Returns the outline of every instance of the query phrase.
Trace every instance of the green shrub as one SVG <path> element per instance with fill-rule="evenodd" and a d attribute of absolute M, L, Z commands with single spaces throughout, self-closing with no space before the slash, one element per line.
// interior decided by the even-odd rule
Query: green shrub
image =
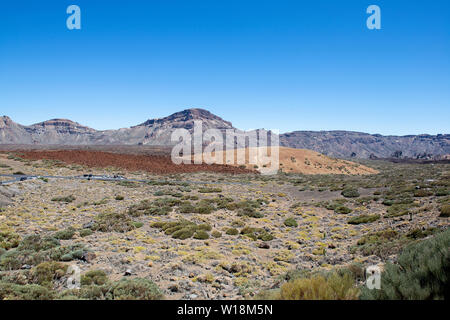
<path fill-rule="evenodd" d="M 381 277 L 381 290 L 373 290 L 363 289 L 361 299 L 393 299 L 398 300 L 402 299 L 413 300 L 430 300 L 441 299 L 448 300 L 450 297 L 450 285 L 449 281 L 450 277 L 450 229 L 437 235 L 432 238 L 407 246 L 399 256 L 396 264 L 387 263 Z"/>
<path fill-rule="evenodd" d="M 222 233 L 220 231 L 214 230 L 211 234 L 214 238 L 218 238 L 222 237 Z"/>
<path fill-rule="evenodd" d="M 85 274 L 81 276 L 81 286 L 98 285 L 103 285 L 107 283 L 108 279 L 107 275 L 106 274 L 103 270 L 92 270 L 85 273 Z"/>
<path fill-rule="evenodd" d="M 440 213 L 439 217 L 449 217 L 450 215 L 450 204 L 446 204 L 442 205 L 440 209 Z"/>
<path fill-rule="evenodd" d="M 33 273 L 34 281 L 38 284 L 47 287 L 52 287 L 52 281 L 59 279 L 66 274 L 67 266 L 61 263 L 53 261 L 48 261 L 39 264 L 34 268 Z"/>
<path fill-rule="evenodd" d="M 59 197 L 55 197 L 51 199 L 52 201 L 59 202 L 71 203 L 72 202 L 76 199 L 73 195 L 68 195 L 70 196 Z"/>
<path fill-rule="evenodd" d="M 98 214 L 96 218 L 92 230 L 96 231 L 107 232 L 118 232 L 122 233 L 130 231 L 136 228 L 132 221 L 126 214 L 114 212 L 106 212 Z"/>
<path fill-rule="evenodd" d="M 84 229 L 83 229 L 79 231 L 79 233 L 81 237 L 85 237 L 93 234 L 93 231 L 90 229 L 86 229 L 88 228 Z"/>
<path fill-rule="evenodd" d="M 424 230 L 416 228 L 407 233 L 406 237 L 413 239 L 419 239 L 424 238 L 433 234 L 434 234 L 440 230 L 436 228 L 429 228 Z"/>
<path fill-rule="evenodd" d="M 253 207 L 249 206 L 245 206 L 247 207 L 239 208 L 238 213 L 239 216 L 246 216 L 256 218 L 262 218 L 263 216 L 263 214 L 258 211 Z"/>
<path fill-rule="evenodd" d="M 201 230 L 207 231 L 211 231 L 212 229 L 211 225 L 207 224 L 200 224 L 199 226 L 198 224 L 198 229 Z"/>
<path fill-rule="evenodd" d="M 341 193 L 341 195 L 347 198 L 356 198 L 360 196 L 360 195 L 357 189 L 353 188 L 346 188 L 348 189 L 344 189 Z"/>
<path fill-rule="evenodd" d="M 387 214 L 384 215 L 384 217 L 388 218 L 397 217 L 409 214 L 410 210 L 412 206 L 409 204 L 394 204 L 387 209 Z"/>
<path fill-rule="evenodd" d="M 339 275 L 336 271 L 328 275 L 315 274 L 310 277 L 306 277 L 296 278 L 283 284 L 279 291 L 273 291 L 267 298 L 275 300 L 354 300 L 358 299 L 359 293 L 359 289 L 355 287 L 353 278 L 349 274 Z"/>
<path fill-rule="evenodd" d="M 4 231 L 0 231 L 0 248 L 2 248 L 8 250 L 12 248 L 14 248 L 18 246 L 20 241 L 20 238 L 18 234 L 11 232 Z"/>
<path fill-rule="evenodd" d="M 38 252 L 31 250 L 20 250 L 17 248 L 6 251 L 3 255 L 0 256 L 0 270 L 16 270 L 20 269 L 24 265 L 31 265 L 29 266 L 37 265 L 42 262 L 48 259 L 44 252 Z"/>
<path fill-rule="evenodd" d="M 361 252 L 365 256 L 376 255 L 384 259 L 389 256 L 398 253 L 404 246 L 412 241 L 411 239 L 401 234 L 394 230 L 390 229 L 387 229 L 367 234 L 360 238 L 357 243 L 356 247 L 354 247 L 350 250 L 356 250 Z"/>
<path fill-rule="evenodd" d="M 274 239 L 274 237 L 269 233 L 262 228 L 261 228 L 244 227 L 241 231 L 240 233 L 254 240 L 270 241 Z"/>
<path fill-rule="evenodd" d="M 114 283 L 111 287 L 110 291 L 111 293 L 111 298 L 115 300 L 159 300 L 163 299 L 163 295 L 157 285 L 151 281 L 146 279 L 140 278 L 135 278 L 133 279 L 123 279 Z"/>
<path fill-rule="evenodd" d="M 239 233 L 239 231 L 237 229 L 233 228 L 228 228 L 225 233 L 228 235 L 238 235 Z"/>
<path fill-rule="evenodd" d="M 441 197 L 449 195 L 449 191 L 447 189 L 441 188 L 443 189 L 437 189 L 435 193 L 436 196 Z"/>
<path fill-rule="evenodd" d="M 195 210 L 196 213 L 203 214 L 209 214 L 215 209 L 212 206 L 203 204 L 203 205 L 198 206 Z"/>
<path fill-rule="evenodd" d="M 72 227 L 67 228 L 67 229 L 56 232 L 53 237 L 56 239 L 63 240 L 67 240 L 72 239 L 75 233 L 75 229 Z"/>
<path fill-rule="evenodd" d="M 115 197 L 115 200 L 120 201 L 124 200 L 124 196 L 118 195 Z"/>
<path fill-rule="evenodd" d="M 138 204 L 133 205 L 128 208 L 128 213 L 133 216 L 148 215 L 166 215 L 172 211 L 172 207 L 178 206 L 182 203 L 179 199 L 171 198 L 160 198 L 153 201 L 143 200 Z"/>
<path fill-rule="evenodd" d="M 45 287 L 35 284 L 20 285 L 7 282 L 0 281 L 0 300 L 49 300 L 53 299 L 53 295 L 51 291 Z"/>
<path fill-rule="evenodd" d="M 376 214 L 374 215 L 362 215 L 350 218 L 347 222 L 347 223 L 352 224 L 357 224 L 370 223 L 375 221 L 379 219 L 380 217 L 380 215 Z"/>
<path fill-rule="evenodd" d="M 187 202 L 185 202 L 178 209 L 180 213 L 193 213 L 195 212 L 195 208 L 191 203 Z"/>
<path fill-rule="evenodd" d="M 220 188 L 201 188 L 197 191 L 200 193 L 221 193 L 222 191 L 222 189 Z"/>
<path fill-rule="evenodd" d="M 352 209 L 349 208 L 345 206 L 339 206 L 334 209 L 334 210 L 336 213 L 343 214 L 347 214 L 352 212 Z"/>
<path fill-rule="evenodd" d="M 41 236 L 39 235 L 29 235 L 31 236 L 26 236 L 20 243 L 17 249 L 22 251 L 24 250 L 41 251 L 48 250 L 59 246 L 60 244 L 58 240 L 54 238 L 50 237 L 41 238 Z"/>
<path fill-rule="evenodd" d="M 209 235 L 206 231 L 202 230 L 197 230 L 194 235 L 194 239 L 203 240 L 209 239 Z"/>
<path fill-rule="evenodd" d="M 433 192 L 429 190 L 423 189 L 419 189 L 414 191 L 414 197 L 427 197 L 433 195 Z"/>
<path fill-rule="evenodd" d="M 284 226 L 285 225 L 289 227 L 297 227 L 298 225 L 297 221 L 294 218 L 290 217 L 291 218 L 287 218 L 284 222 Z"/>
<path fill-rule="evenodd" d="M 144 224 L 145 223 L 139 222 L 132 222 L 132 225 L 136 228 L 141 228 Z"/>
<path fill-rule="evenodd" d="M 198 237 L 195 239 L 205 238 L 205 233 L 209 239 L 209 235 L 205 232 L 207 231 L 211 230 L 211 226 L 204 224 L 198 225 L 194 223 L 187 220 L 180 220 L 173 222 L 157 222 L 152 224 L 151 227 L 162 229 L 167 235 L 171 235 L 173 238 L 183 240 L 190 238 L 195 235 Z"/>

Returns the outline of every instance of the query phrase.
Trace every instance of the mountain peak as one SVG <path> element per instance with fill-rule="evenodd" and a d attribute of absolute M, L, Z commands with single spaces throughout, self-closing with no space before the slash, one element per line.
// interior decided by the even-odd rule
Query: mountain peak
<path fill-rule="evenodd" d="M 17 124 L 9 117 L 5 115 L 1 117 L 0 118 L 0 128 L 4 128 L 9 127 L 16 125 L 16 126 L 19 124 Z"/>
<path fill-rule="evenodd" d="M 45 121 L 31 125 L 30 127 L 32 130 L 36 130 L 40 131 L 45 130 L 53 130 L 60 133 L 68 133 L 72 134 L 83 133 L 93 133 L 97 131 L 95 130 L 68 119 L 56 118 Z"/>
<path fill-rule="evenodd" d="M 189 108 L 166 117 L 154 119 L 150 119 L 143 123 L 137 126 L 151 126 L 158 125 L 171 124 L 177 128 L 184 128 L 189 129 L 193 127 L 193 121 L 198 120 L 203 121 L 205 126 L 209 128 L 226 129 L 233 129 L 232 123 L 224 120 L 220 117 L 214 114 L 207 110 L 199 108 Z"/>

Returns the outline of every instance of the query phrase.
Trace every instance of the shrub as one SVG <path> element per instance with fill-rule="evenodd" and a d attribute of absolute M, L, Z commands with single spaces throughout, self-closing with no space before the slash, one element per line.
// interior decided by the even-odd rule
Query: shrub
<path fill-rule="evenodd" d="M 68 195 L 70 196 L 59 197 L 55 197 L 51 199 L 52 201 L 59 202 L 71 203 L 72 202 L 76 199 L 73 195 Z"/>
<path fill-rule="evenodd" d="M 318 274 L 312 276 L 308 278 L 297 278 L 283 284 L 278 292 L 272 295 L 272 299 L 281 300 L 354 300 L 358 298 L 359 293 L 359 289 L 355 287 L 353 278 L 349 274 L 339 275 L 336 271 L 327 276 Z"/>
<path fill-rule="evenodd" d="M 209 235 L 206 231 L 202 230 L 197 230 L 194 235 L 194 239 L 203 240 L 209 239 Z"/>
<path fill-rule="evenodd" d="M 85 228 L 87 229 L 83 229 L 79 231 L 79 233 L 81 237 L 85 237 L 93 234 L 93 231 L 91 229 Z"/>
<path fill-rule="evenodd" d="M 3 255 L 0 256 L 0 270 L 16 270 L 20 269 L 24 265 L 36 265 L 48 259 L 45 254 L 41 252 L 37 252 L 32 250 L 20 250 L 17 248 L 6 251 Z"/>
<path fill-rule="evenodd" d="M 380 215 L 376 214 L 374 215 L 362 215 L 350 218 L 347 222 L 350 224 L 357 224 L 370 223 L 375 221 L 379 219 L 380 217 Z"/>
<path fill-rule="evenodd" d="M 414 191 L 414 197 L 427 197 L 433 195 L 433 194 L 434 193 L 429 190 L 423 189 L 419 189 Z"/>
<path fill-rule="evenodd" d="M 22 251 L 25 250 L 39 251 L 48 250 L 59 246 L 60 244 L 58 240 L 54 238 L 50 237 L 41 238 L 41 236 L 39 235 L 29 235 L 31 236 L 26 236 L 20 243 L 17 249 Z"/>
<path fill-rule="evenodd" d="M 56 239 L 63 240 L 67 240 L 72 239 L 75 233 L 75 229 L 71 227 L 68 228 L 64 230 L 59 231 L 54 234 L 54 238 Z"/>
<path fill-rule="evenodd" d="M 94 225 L 91 229 L 95 231 L 108 232 L 120 232 L 122 233 L 130 231 L 136 228 L 133 223 L 133 222 L 126 214 L 113 212 L 104 212 L 106 213 L 101 213 L 96 217 Z"/>
<path fill-rule="evenodd" d="M 225 233 L 228 235 L 238 235 L 239 233 L 239 231 L 237 229 L 233 228 L 228 228 Z"/>
<path fill-rule="evenodd" d="M 85 286 L 92 285 L 103 285 L 107 283 L 108 279 L 108 278 L 105 272 L 101 270 L 91 270 L 81 276 L 81 285 Z"/>
<path fill-rule="evenodd" d="M 44 262 L 37 265 L 33 271 L 34 280 L 37 284 L 51 288 L 53 280 L 59 279 L 64 276 L 67 270 L 67 266 L 61 263 L 52 261 L 47 261 L 49 262 Z"/>
<path fill-rule="evenodd" d="M 384 215 L 384 217 L 388 218 L 397 217 L 409 214 L 409 209 L 410 211 L 411 205 L 409 204 L 394 204 L 387 209 L 387 214 Z"/>
<path fill-rule="evenodd" d="M 115 300 L 158 300 L 163 299 L 163 295 L 157 285 L 151 281 L 146 279 L 140 278 L 135 278 L 133 279 L 123 279 L 114 283 L 111 288 L 111 298 Z"/>
<path fill-rule="evenodd" d="M 157 222 L 152 224 L 151 227 L 162 229 L 167 235 L 171 235 L 173 238 L 182 240 L 190 238 L 196 234 L 199 239 L 205 237 L 205 233 L 209 236 L 206 232 L 210 230 L 211 227 L 209 225 L 205 224 L 198 225 L 194 223 L 187 220 L 180 220 L 175 222 Z"/>
<path fill-rule="evenodd" d="M 138 204 L 133 205 L 128 208 L 128 213 L 133 216 L 139 216 L 143 214 L 146 215 L 166 215 L 172 211 L 172 207 L 182 204 L 179 199 L 171 198 L 161 198 L 153 201 L 143 200 Z"/>
<path fill-rule="evenodd" d="M 118 195 L 115 197 L 115 200 L 120 201 L 124 200 L 124 196 Z"/>
<path fill-rule="evenodd" d="M 199 205 L 195 210 L 196 213 L 203 214 L 210 214 L 214 209 L 213 207 L 209 205 L 203 204 L 204 205 Z"/>
<path fill-rule="evenodd" d="M 193 213 L 195 212 L 195 208 L 191 203 L 187 202 L 181 205 L 178 210 L 179 210 L 180 213 Z"/>
<path fill-rule="evenodd" d="M 355 198 L 360 196 L 360 195 L 357 189 L 351 188 L 346 188 L 348 189 L 344 189 L 341 193 L 341 195 L 347 198 Z"/>
<path fill-rule="evenodd" d="M 17 247 L 19 244 L 20 238 L 18 234 L 10 232 L 4 231 L 0 231 L 0 248 L 3 248 L 7 250 Z"/>
<path fill-rule="evenodd" d="M 34 284 L 21 285 L 5 282 L 0 281 L 0 300 L 51 300 L 53 297 L 52 293 L 46 287 Z"/>
<path fill-rule="evenodd" d="M 211 234 L 214 238 L 218 238 L 222 237 L 222 233 L 220 231 L 214 230 Z"/>
<path fill-rule="evenodd" d="M 197 191 L 200 193 L 218 193 L 222 192 L 222 189 L 220 188 L 201 188 Z"/>
<path fill-rule="evenodd" d="M 381 290 L 373 290 L 363 289 L 361 299 L 389 299 L 428 300 L 443 299 L 448 300 L 450 297 L 450 287 L 449 283 L 450 275 L 450 252 L 448 249 L 450 246 L 450 230 L 447 230 L 429 239 L 407 246 L 399 256 L 396 264 L 387 263 L 381 277 Z"/>
<path fill-rule="evenodd" d="M 419 229 L 417 228 L 412 230 L 406 235 L 408 238 L 415 239 L 419 239 L 424 238 L 437 232 L 439 230 L 435 228 L 424 229 L 426 230 Z"/>
<path fill-rule="evenodd" d="M 343 214 L 347 214 L 352 212 L 352 209 L 349 208 L 345 206 L 339 206 L 334 209 L 334 210 L 336 213 Z"/>
<path fill-rule="evenodd" d="M 144 224 L 145 223 L 139 222 L 132 222 L 132 225 L 136 228 L 141 228 Z"/>
<path fill-rule="evenodd" d="M 241 234 L 245 235 L 253 240 L 257 240 L 258 239 L 264 241 L 270 241 L 274 239 L 274 237 L 269 233 L 262 228 L 243 227 L 245 228 L 241 229 Z"/>
<path fill-rule="evenodd" d="M 446 204 L 442 205 L 440 209 L 440 213 L 439 217 L 449 217 L 450 215 L 450 204 Z"/>
<path fill-rule="evenodd" d="M 211 225 L 207 224 L 200 224 L 199 226 L 198 224 L 198 229 L 201 230 L 207 231 L 211 231 L 212 229 Z"/>
<path fill-rule="evenodd" d="M 245 206 L 247 207 L 240 208 L 238 212 L 238 215 L 241 216 L 246 216 L 256 218 L 262 218 L 263 216 L 264 215 L 257 211 L 256 210 L 255 208 L 250 206 Z"/>
<path fill-rule="evenodd" d="M 449 195 L 449 191 L 446 189 L 438 189 L 437 191 L 436 189 L 435 195 L 439 197 L 445 196 Z"/>
<path fill-rule="evenodd" d="M 376 232 L 367 234 L 359 239 L 356 246 L 351 250 L 356 250 L 361 251 L 363 255 L 367 256 L 372 255 L 377 255 L 383 259 L 389 256 L 398 252 L 398 251 L 412 240 L 400 234 L 396 231 L 391 229 L 387 229 Z"/>
<path fill-rule="evenodd" d="M 284 222 L 284 226 L 285 225 L 289 227 L 297 227 L 298 225 L 297 221 L 294 218 L 290 217 L 291 218 L 287 218 Z"/>

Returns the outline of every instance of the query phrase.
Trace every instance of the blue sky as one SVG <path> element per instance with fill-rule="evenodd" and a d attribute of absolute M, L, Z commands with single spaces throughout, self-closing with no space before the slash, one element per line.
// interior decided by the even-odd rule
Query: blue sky
<path fill-rule="evenodd" d="M 8 115 L 15 121 L 26 125 L 53 118 L 68 118 L 97 129 L 114 129 L 138 124 L 149 118 L 160 117 L 191 107 L 205 108 L 243 129 L 259 128 L 278 129 L 282 132 L 297 130 L 349 130 L 386 134 L 450 133 L 450 2 L 446 0 L 436 1 L 325 0 L 305 1 L 188 0 L 112 1 L 83 0 L 33 1 L 13 0 L 0 3 L 0 114 Z M 66 29 L 66 9 L 71 3 L 81 7 L 82 30 Z M 371 3 L 381 7 L 382 30 L 366 29 L 366 9 Z"/>

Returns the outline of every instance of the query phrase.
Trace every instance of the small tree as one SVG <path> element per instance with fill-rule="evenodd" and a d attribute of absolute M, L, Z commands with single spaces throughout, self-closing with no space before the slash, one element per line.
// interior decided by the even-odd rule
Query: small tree
<path fill-rule="evenodd" d="M 446 230 L 432 238 L 407 246 L 399 256 L 397 264 L 387 263 L 384 271 L 381 276 L 381 290 L 370 290 L 367 288 L 362 289 L 361 299 L 382 299 L 405 300 L 450 299 L 450 286 L 449 282 L 450 276 L 450 230 Z"/>

